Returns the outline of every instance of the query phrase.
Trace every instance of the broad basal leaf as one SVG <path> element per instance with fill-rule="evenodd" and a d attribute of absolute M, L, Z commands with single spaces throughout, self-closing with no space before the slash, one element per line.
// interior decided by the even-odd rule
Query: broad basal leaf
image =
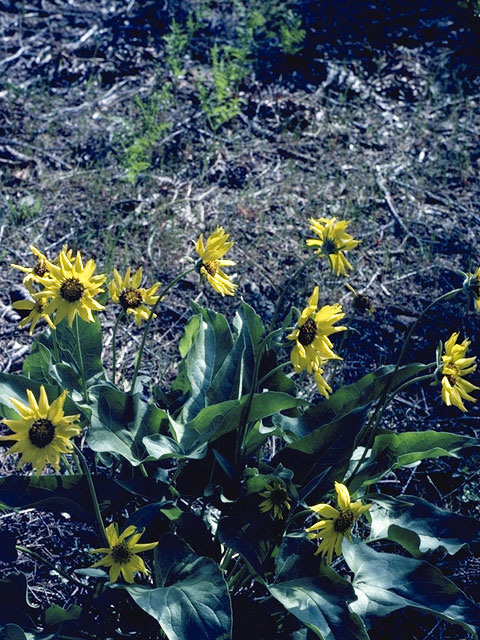
<path fill-rule="evenodd" d="M 91 395 L 97 399 L 92 408 L 91 424 L 87 436 L 87 442 L 93 451 L 116 453 L 128 460 L 134 467 L 148 460 L 148 454 L 143 443 L 143 438 L 157 433 L 163 420 L 167 418 L 166 413 L 152 404 L 148 404 L 141 399 L 139 394 L 131 395 L 120 391 L 111 385 L 105 384 L 92 387 Z"/>
<path fill-rule="evenodd" d="M 213 560 L 203 557 L 198 557 L 171 534 L 167 534 L 161 538 L 155 553 L 156 558 L 161 557 L 162 571 L 156 571 L 157 580 L 160 576 L 162 586 L 155 588 L 142 587 L 137 585 L 124 587 L 136 603 L 140 607 L 157 620 L 169 640 L 185 640 L 189 638 L 197 640 L 227 640 L 231 639 L 232 618 L 230 600 L 226 584 L 218 566 Z"/>
<path fill-rule="evenodd" d="M 385 475 L 388 471 L 412 464 L 425 459 L 443 456 L 457 457 L 466 449 L 480 446 L 479 439 L 446 432 L 431 431 L 382 434 L 377 436 L 370 455 L 357 473 L 350 489 L 354 490 L 362 484 L 373 484 Z M 351 471 L 356 467 L 356 460 L 352 460 Z"/>
<path fill-rule="evenodd" d="M 363 543 L 349 544 L 344 541 L 343 548 L 344 557 L 350 569 L 355 575 L 353 586 L 358 599 L 350 606 L 365 622 L 368 628 L 378 619 L 404 607 L 414 607 L 460 625 L 470 633 L 477 635 L 480 628 L 480 609 L 452 582 L 443 576 L 440 570 L 425 562 L 388 553 L 377 552 Z"/>
<path fill-rule="evenodd" d="M 371 537 L 376 539 L 384 537 L 399 543 L 407 549 L 413 556 L 418 557 L 427 552 L 442 548 L 452 555 L 456 553 L 463 547 L 467 545 L 477 548 L 480 542 L 480 522 L 476 519 L 456 514 L 440 508 L 425 500 L 416 496 L 402 495 L 399 499 L 370 493 L 368 497 L 375 505 L 368 511 L 371 518 Z"/>
<path fill-rule="evenodd" d="M 292 614 L 316 633 L 324 640 L 369 640 L 362 622 L 358 616 L 350 610 L 348 604 L 357 598 L 351 584 L 342 578 L 326 565 L 323 565 L 321 573 L 318 577 L 304 578 L 277 583 L 268 587 L 271 594 Z"/>

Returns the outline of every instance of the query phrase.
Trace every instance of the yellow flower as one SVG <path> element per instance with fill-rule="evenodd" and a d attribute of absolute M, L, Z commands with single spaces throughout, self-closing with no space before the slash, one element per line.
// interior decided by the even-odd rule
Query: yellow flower
<path fill-rule="evenodd" d="M 148 571 L 145 566 L 144 561 L 136 554 L 145 551 L 153 549 L 157 546 L 158 542 L 143 544 L 137 544 L 143 533 L 143 531 L 136 533 L 137 529 L 134 525 L 127 527 L 119 536 L 117 524 L 113 523 L 106 528 L 106 534 L 109 545 L 109 548 L 100 548 L 92 550 L 91 553 L 100 553 L 107 554 L 101 560 L 90 566 L 97 567 L 102 566 L 109 567 L 109 576 L 110 582 L 115 582 L 121 573 L 126 582 L 130 583 L 134 583 L 134 572 L 141 572 L 148 575 Z"/>
<path fill-rule="evenodd" d="M 195 248 L 201 260 L 200 273 L 205 276 L 215 290 L 223 296 L 226 295 L 233 296 L 238 286 L 232 282 L 227 274 L 225 274 L 221 267 L 226 266 L 232 266 L 236 264 L 234 261 L 221 259 L 233 245 L 233 241 L 229 241 L 229 236 L 222 227 L 218 227 L 203 244 L 203 234 L 201 234 L 195 244 Z"/>
<path fill-rule="evenodd" d="M 108 285 L 109 292 L 111 297 L 114 302 L 120 304 L 126 313 L 133 314 L 136 324 L 140 327 L 143 319 L 148 319 L 150 312 L 147 305 L 154 306 L 160 297 L 153 295 L 162 284 L 158 282 L 148 289 L 142 288 L 140 286 L 142 278 L 142 268 L 141 266 L 131 278 L 131 270 L 129 266 L 123 279 L 115 268 L 114 270 L 114 279 Z"/>
<path fill-rule="evenodd" d="M 335 218 L 310 218 L 310 229 L 319 236 L 319 239 L 306 239 L 307 246 L 314 246 L 318 247 L 317 253 L 328 256 L 331 269 L 335 275 L 348 275 L 346 269 L 352 269 L 352 266 L 345 256 L 343 252 L 356 247 L 360 242 L 345 231 L 350 222 L 342 220 L 339 221 Z"/>
<path fill-rule="evenodd" d="M 277 480 L 273 480 L 272 482 L 265 485 L 265 490 L 258 495 L 266 499 L 259 504 L 259 508 L 264 514 L 273 509 L 273 517 L 276 518 L 283 519 L 283 509 L 289 510 L 291 505 L 290 504 L 287 490 L 281 482 Z"/>
<path fill-rule="evenodd" d="M 456 344 L 460 332 L 454 332 L 446 342 L 444 346 L 445 353 L 442 357 L 443 364 L 442 371 L 442 398 L 447 406 L 455 405 L 463 412 L 467 411 L 462 399 L 468 400 L 476 403 L 476 399 L 469 394 L 471 392 L 480 388 L 463 379 L 465 376 L 474 372 L 477 366 L 475 363 L 476 356 L 465 358 L 466 351 L 472 341 L 466 339 L 460 344 Z"/>
<path fill-rule="evenodd" d="M 27 274 L 23 279 L 23 283 L 26 284 L 32 281 L 36 281 L 40 277 L 48 277 L 48 265 L 47 267 L 48 260 L 46 256 L 31 244 L 30 249 L 37 258 L 37 260 L 33 267 L 25 267 L 21 265 L 11 264 L 10 266 Z"/>
<path fill-rule="evenodd" d="M 328 336 L 347 329 L 343 326 L 333 327 L 334 323 L 342 319 L 345 315 L 340 304 L 325 305 L 318 311 L 318 303 L 319 287 L 316 286 L 308 302 L 308 306 L 303 310 L 297 323 L 297 327 L 286 339 L 295 340 L 295 345 L 291 353 L 291 361 L 297 374 L 305 369 L 309 374 L 313 373 L 320 393 L 327 397 L 331 389 L 322 377 L 324 363 L 330 359 L 340 359 L 333 351 L 333 345 Z"/>
<path fill-rule="evenodd" d="M 44 319 L 52 329 L 56 329 L 49 315 L 45 313 L 47 298 L 40 298 L 37 300 L 19 300 L 12 303 L 12 307 L 18 310 L 29 311 L 28 315 L 22 319 L 18 326 L 22 328 L 30 324 L 29 334 L 32 335 L 36 325 L 40 319 Z M 29 291 L 32 295 L 35 293 L 31 279 L 24 279 L 24 282 Z"/>
<path fill-rule="evenodd" d="M 46 288 L 33 296 L 36 301 L 47 297 L 49 301 L 43 313 L 50 314 L 55 313 L 54 322 L 56 326 L 67 316 L 70 327 L 77 313 L 85 322 L 94 322 L 92 311 L 99 311 L 106 308 L 96 301 L 93 297 L 104 291 L 100 286 L 107 280 L 105 275 L 93 275 L 96 268 L 94 260 L 90 259 L 84 267 L 81 255 L 78 250 L 74 261 L 70 260 L 63 249 L 59 256 L 59 264 L 57 265 L 47 260 L 48 277 L 40 277 L 36 280 Z"/>
<path fill-rule="evenodd" d="M 354 523 L 360 515 L 367 511 L 371 505 L 363 505 L 361 501 L 351 502 L 348 489 L 345 485 L 335 482 L 335 488 L 337 495 L 337 504 L 340 509 L 336 509 L 330 505 L 321 503 L 309 508 L 314 512 L 319 514 L 323 519 L 306 529 L 309 539 L 321 539 L 322 541 L 314 555 L 320 554 L 327 557 L 327 562 L 331 563 L 334 554 L 341 555 L 343 538 L 346 537 L 351 541 L 351 530 Z"/>
<path fill-rule="evenodd" d="M 64 391 L 50 406 L 43 384 L 40 389 L 40 394 L 38 404 L 31 390 L 27 390 L 29 407 L 13 398 L 8 398 L 20 414 L 21 420 L 2 420 L 14 433 L 10 435 L 0 436 L 0 440 L 14 440 L 18 441 L 9 449 L 8 454 L 18 453 L 22 454 L 18 467 L 31 463 L 38 476 L 49 462 L 58 471 L 61 454 L 70 452 L 73 448 L 70 439 L 80 433 L 81 427 L 75 423 L 81 415 L 64 416 L 63 408 L 68 392 Z"/>

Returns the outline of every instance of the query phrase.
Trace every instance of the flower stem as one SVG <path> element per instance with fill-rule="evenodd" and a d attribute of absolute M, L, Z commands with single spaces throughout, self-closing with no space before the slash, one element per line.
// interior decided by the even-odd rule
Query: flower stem
<path fill-rule="evenodd" d="M 86 477 L 93 504 L 95 514 L 102 538 L 108 548 L 110 546 L 106 534 L 105 528 L 102 517 L 91 473 L 85 458 L 80 450 L 74 442 L 73 444 L 74 450 L 78 457 L 82 471 Z"/>
<path fill-rule="evenodd" d="M 420 314 L 410 328 L 406 336 L 394 369 L 387 383 L 384 388 L 374 411 L 366 427 L 362 429 L 357 437 L 357 442 L 365 432 L 370 431 L 368 440 L 370 444 L 374 441 L 376 432 L 380 419 L 387 405 L 391 400 L 393 396 L 386 399 L 392 387 L 395 376 L 401 364 L 411 337 L 421 318 L 434 306 L 438 303 L 452 298 L 464 290 L 461 288 L 457 288 L 446 293 L 432 301 Z M 348 487 L 351 483 L 365 459 L 367 451 L 369 447 L 367 446 L 349 478 L 343 483 Z M 415 382 L 414 378 L 411 383 Z M 432 365 L 424 365 L 427 367 Z"/>
<path fill-rule="evenodd" d="M 260 387 L 266 380 L 280 371 L 287 366 L 291 365 L 291 362 L 292 361 L 288 360 L 278 365 L 261 378 L 257 383 L 257 387 Z"/>
<path fill-rule="evenodd" d="M 69 574 L 61 569 L 56 565 L 35 551 L 32 550 L 21 545 L 16 545 L 16 549 L 21 552 L 27 555 L 48 566 L 60 575 L 65 578 L 74 583 L 78 586 L 85 588 L 89 586 Z"/>
<path fill-rule="evenodd" d="M 140 367 L 145 347 L 146 340 L 150 326 L 152 322 L 154 314 L 158 304 L 170 289 L 174 286 L 183 278 L 195 269 L 195 266 L 192 266 L 182 272 L 160 291 L 158 295 L 158 299 L 151 309 L 144 329 L 140 346 L 137 356 L 135 368 L 130 390 L 130 394 L 132 394 L 134 390 Z"/>
<path fill-rule="evenodd" d="M 75 316 L 74 325 L 75 323 L 75 333 L 77 345 L 79 365 L 80 365 L 81 378 L 82 390 L 84 401 L 87 405 L 89 403 L 89 399 L 86 385 L 84 364 L 81 346 L 79 329 L 78 316 Z"/>
<path fill-rule="evenodd" d="M 255 352 L 255 362 L 254 371 L 248 397 L 242 409 L 239 422 L 239 426 L 237 432 L 237 438 L 235 454 L 235 468 L 238 473 L 244 443 L 246 435 L 250 412 L 254 395 L 256 391 L 258 383 L 258 374 L 264 349 L 270 339 L 277 334 L 282 333 L 289 329 L 280 328 L 268 333 L 262 340 Z"/>
<path fill-rule="evenodd" d="M 51 329 L 51 332 L 53 344 L 54 357 L 55 361 L 56 364 L 60 362 L 59 350 L 58 345 L 58 341 L 56 333 L 56 330 Z"/>
<path fill-rule="evenodd" d="M 299 267 L 290 277 L 282 288 L 282 292 L 277 300 L 274 311 L 268 330 L 271 331 L 275 325 L 281 308 L 281 305 L 288 291 L 290 286 L 294 281 L 298 277 L 302 271 L 315 261 L 316 255 L 314 254 Z"/>
<path fill-rule="evenodd" d="M 112 383 L 115 384 L 116 382 L 116 336 L 118 327 L 121 320 L 125 315 L 125 311 L 122 307 L 122 309 L 116 320 L 113 328 L 112 339 Z"/>

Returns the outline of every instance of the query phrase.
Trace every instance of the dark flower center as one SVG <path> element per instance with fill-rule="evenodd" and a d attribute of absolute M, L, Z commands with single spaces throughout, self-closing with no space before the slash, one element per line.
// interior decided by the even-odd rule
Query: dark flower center
<path fill-rule="evenodd" d="M 336 243 L 334 239 L 328 237 L 326 238 L 325 238 L 323 242 L 322 249 L 325 254 L 336 254 L 339 250 Z"/>
<path fill-rule="evenodd" d="M 131 559 L 133 554 L 126 541 L 122 541 L 113 547 L 111 553 L 114 561 L 119 564 L 127 564 Z"/>
<path fill-rule="evenodd" d="M 373 305 L 371 301 L 368 297 L 363 294 L 359 294 L 354 297 L 353 304 L 354 308 L 361 313 L 367 313 L 365 312 L 373 313 L 374 309 Z"/>
<path fill-rule="evenodd" d="M 454 386 L 456 382 L 456 381 L 459 371 L 456 365 L 452 363 L 449 363 L 446 368 L 445 373 L 451 385 Z"/>
<path fill-rule="evenodd" d="M 273 505 L 283 505 L 287 500 L 288 496 L 287 491 L 283 488 L 276 488 L 271 491 L 269 497 Z"/>
<path fill-rule="evenodd" d="M 353 512 L 349 509 L 342 511 L 338 517 L 334 522 L 334 527 L 335 531 L 343 534 L 350 529 L 354 521 L 354 517 Z"/>
<path fill-rule="evenodd" d="M 76 278 L 68 278 L 62 282 L 60 289 L 60 293 L 62 297 L 68 302 L 75 302 L 81 299 L 84 293 L 85 289 L 84 285 Z"/>
<path fill-rule="evenodd" d="M 216 260 L 205 263 L 203 263 L 203 265 L 206 270 L 211 276 L 215 276 L 218 270 L 218 265 Z"/>
<path fill-rule="evenodd" d="M 32 425 L 29 430 L 28 435 L 31 443 L 38 448 L 43 448 L 50 444 L 54 438 L 55 432 L 55 427 L 48 419 L 37 419 Z"/>
<path fill-rule="evenodd" d="M 33 269 L 33 273 L 39 277 L 43 277 L 47 271 L 47 268 L 44 261 L 40 260 L 34 265 Z"/>
<path fill-rule="evenodd" d="M 43 303 L 41 301 L 37 301 L 33 309 L 37 314 L 41 314 L 45 308 Z"/>
<path fill-rule="evenodd" d="M 299 330 L 298 340 L 303 346 L 307 346 L 313 342 L 316 336 L 317 332 L 317 327 L 316 323 L 313 319 L 309 317 Z"/>
<path fill-rule="evenodd" d="M 119 301 L 124 310 L 136 308 L 142 304 L 143 298 L 140 290 L 131 288 L 123 291 L 119 298 Z"/>

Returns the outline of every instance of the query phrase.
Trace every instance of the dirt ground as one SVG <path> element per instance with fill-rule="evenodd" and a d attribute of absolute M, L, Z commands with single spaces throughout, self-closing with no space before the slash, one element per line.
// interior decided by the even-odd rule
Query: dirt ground
<path fill-rule="evenodd" d="M 352 293 L 318 261 L 287 292 L 284 308 L 303 307 L 315 283 L 320 286 L 320 304 L 343 303 L 350 331 L 340 347 L 344 362 L 335 373 L 334 386 L 355 380 L 381 364 L 391 362 L 414 318 L 432 299 L 463 282 L 455 270 L 474 271 L 480 264 L 477 240 L 480 223 L 480 52 L 470 45 L 480 27 L 455 5 L 431 15 L 418 4 L 419 15 L 392 11 L 374 32 L 328 15 L 324 21 L 304 2 L 307 33 L 302 54 L 270 60 L 259 58 L 239 86 L 240 114 L 216 129 L 209 126 L 199 98 L 199 78 L 211 91 L 213 80 L 202 32 L 184 57 L 182 72 L 172 79 L 163 40 L 176 10 L 187 11 L 189 3 L 121 2 L 60 1 L 0 2 L 0 371 L 18 372 L 33 340 L 17 328 L 18 318 L 9 305 L 19 293 L 20 272 L 10 269 L 10 263 L 31 264 L 30 243 L 52 256 L 66 243 L 97 261 L 99 272 L 142 266 L 148 283 L 169 281 L 188 265 L 198 235 L 223 224 L 236 242 L 232 251 L 239 297 L 223 300 L 191 274 L 166 299 L 154 325 L 142 371 L 164 385 L 175 376 L 178 340 L 190 315 L 190 299 L 232 316 L 241 296 L 267 321 L 290 273 L 307 258 L 308 218 L 333 215 L 351 222 L 349 231 L 362 242 L 350 255 L 354 269 L 348 283 L 371 300 L 375 314 L 355 313 Z M 479 516 L 478 456 L 470 459 L 431 462 L 387 478 L 381 490 L 414 491 L 443 507 Z M 478 437 L 480 414 L 474 405 L 466 415 L 442 405 L 438 386 L 403 393 L 385 418 L 392 429 L 439 428 Z M 456 331 L 472 340 L 471 353 L 480 355 L 479 320 L 467 302 L 455 300 L 433 310 L 420 326 L 409 351 L 408 360 L 433 361 L 437 343 Z M 50 545 L 53 558 L 62 542 L 45 534 L 48 525 L 61 536 L 78 531 L 78 523 L 42 521 L 31 535 L 26 516 L 0 515 L 0 526 L 17 531 L 24 544 Z M 70 603 L 63 584 L 24 557 L 21 567 L 37 586 L 31 593 L 32 602 Z M 470 556 L 441 566 L 472 598 L 480 573 L 479 562 Z M 119 329 L 121 375 L 128 380 L 141 333 L 126 322 Z M 453 627 L 426 617 L 424 638 L 459 638 Z M 111 304 L 101 318 L 105 331 L 105 363 L 110 367 L 111 335 L 116 311 Z M 212 3 L 209 37 L 221 32 L 222 2 Z M 137 172 L 138 140 L 148 139 L 145 166 Z M 303 392 L 311 398 L 315 389 L 305 383 Z M 86 531 L 85 546 L 94 544 Z M 326 15 L 335 3 L 325 2 Z"/>

